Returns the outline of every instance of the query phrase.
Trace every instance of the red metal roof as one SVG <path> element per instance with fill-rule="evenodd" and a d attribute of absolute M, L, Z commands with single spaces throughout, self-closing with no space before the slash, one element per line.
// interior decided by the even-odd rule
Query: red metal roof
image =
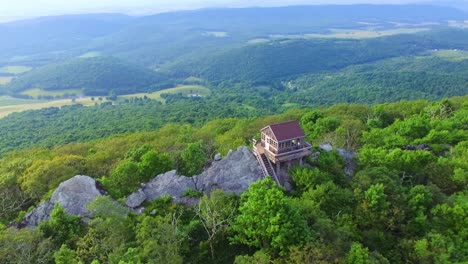
<path fill-rule="evenodd" d="M 273 124 L 266 127 L 262 129 L 262 131 L 269 127 L 272 131 L 276 138 L 278 142 L 292 139 L 305 137 L 305 133 L 304 132 L 300 126 L 298 121 L 294 120 L 295 121 L 291 121 L 277 124 Z"/>

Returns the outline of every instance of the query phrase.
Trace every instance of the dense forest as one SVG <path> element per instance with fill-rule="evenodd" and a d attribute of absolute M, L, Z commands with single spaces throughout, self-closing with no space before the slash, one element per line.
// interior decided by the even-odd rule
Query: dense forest
<path fill-rule="evenodd" d="M 0 119 L 0 263 L 104 263 L 127 264 L 150 263 L 235 263 L 239 264 L 366 263 L 467 263 L 468 252 L 468 14 L 452 7 L 421 5 L 366 5 L 297 6 L 264 8 L 219 8 L 172 12 L 137 17 L 115 14 L 67 15 L 0 23 L 0 83 L 0 111 L 10 107 L 18 111 Z M 259 130 L 267 125 L 297 119 L 314 149 L 303 165 L 289 168 L 290 186 L 284 188 L 267 176 L 238 195 L 218 189 L 207 194 L 197 186 L 195 176 L 215 166 L 218 153 L 225 157 L 241 145 L 248 155 L 252 138 L 259 137 Z M 25 228 L 25 216 L 53 196 L 60 184 L 78 175 L 86 175 L 104 195 L 87 204 L 88 216 L 69 215 L 66 209 L 57 202 L 48 219 L 35 227 Z M 154 179 L 163 179 L 162 174 L 174 170 L 194 183 L 195 189 L 181 190 L 193 203 L 183 205 L 171 196 L 145 200 L 141 211 L 127 207 L 125 199 Z M 26 110 L 25 103 L 37 104 L 39 110 Z M 351 158 L 343 158 L 343 152 L 353 154 Z"/>
<path fill-rule="evenodd" d="M 192 77 L 201 78 L 213 90 L 224 91 L 227 83 L 234 85 L 249 86 L 268 86 L 273 89 L 272 93 L 279 98 L 287 98 L 286 103 L 296 103 L 303 105 L 311 102 L 315 104 L 330 105 L 336 103 L 380 103 L 405 99 L 424 99 L 435 100 L 447 97 L 463 95 L 467 93 L 466 77 L 468 66 L 465 51 L 468 47 L 468 30 L 445 28 L 411 34 L 406 34 L 366 39 L 329 39 L 325 38 L 299 39 L 283 39 L 271 40 L 265 43 L 237 45 L 223 44 L 223 38 L 204 48 L 184 55 L 163 65 L 155 70 L 119 59 L 98 54 L 91 58 L 74 58 L 59 62 L 49 64 L 15 76 L 11 83 L 0 86 L 0 93 L 23 98 L 22 91 L 33 88 L 48 90 L 82 89 L 85 95 L 109 95 L 111 92 L 116 95 L 156 91 L 183 83 L 184 79 Z M 444 57 L 444 53 L 451 53 L 451 57 Z"/>
<path fill-rule="evenodd" d="M 251 39 L 276 34 L 326 33 L 331 28 L 367 28 L 359 22 L 366 21 L 375 24 L 379 28 L 392 28 L 396 26 L 389 21 L 397 21 L 410 24 L 433 22 L 446 26 L 448 20 L 466 20 L 466 13 L 454 8 L 425 5 L 357 5 L 353 6 L 339 5 L 330 6 L 299 6 L 268 8 L 240 8 L 236 9 L 222 8 L 173 12 L 140 17 L 133 17 L 115 14 L 71 15 L 40 18 L 0 24 L 0 33 L 7 41 L 0 42 L 0 65 L 14 63 L 23 63 L 35 66 L 72 58 L 89 51 L 97 51 L 110 56 L 116 56 L 122 59 L 147 66 L 157 66 L 189 54 L 200 54 L 200 51 L 224 49 L 230 45 L 242 45 Z M 229 37 L 215 37 L 205 32 L 227 32 Z"/>
<path fill-rule="evenodd" d="M 168 124 L 155 131 L 134 133 L 86 142 L 35 148 L 10 152 L 0 160 L 0 189 L 2 229 L 0 237 L 0 263 L 79 263 L 227 263 L 458 263 L 468 259 L 467 191 L 468 181 L 467 96 L 434 102 L 420 100 L 378 105 L 336 105 L 329 108 L 294 110 L 279 115 L 256 118 L 236 118 L 218 119 L 195 126 L 187 124 Z M 309 140 L 314 143 L 331 142 L 333 146 L 357 151 L 356 161 L 358 165 L 351 179 L 344 175 L 344 160 L 335 152 L 318 151 L 319 157 L 308 159 L 306 167 L 290 169 L 294 190 L 287 193 L 269 178 L 253 184 L 239 197 L 218 191 L 201 198 L 199 206 L 186 207 L 172 203 L 170 198 L 158 199 L 146 205 L 147 210 L 141 214 L 129 213 L 108 197 L 101 198 L 89 205 L 94 214 L 86 225 L 78 217 L 67 214 L 60 206 L 56 206 L 49 221 L 43 222 L 38 228 L 17 230 L 5 227 L 9 221 L 20 219 L 25 210 L 47 197 L 61 182 L 78 174 L 89 175 L 99 180 L 115 198 L 124 196 L 152 177 L 148 172 L 162 172 L 174 168 L 181 170 L 197 165 L 184 156 L 203 156 L 201 160 L 210 160 L 216 152 L 226 153 L 240 145 L 246 145 L 263 125 L 294 119 L 300 120 Z M 216 232 L 206 232 L 205 224 L 211 225 Z M 214 217 L 212 222 L 205 222 L 206 217 Z"/>
<path fill-rule="evenodd" d="M 414 55 L 421 55 L 429 50 L 438 49 L 468 49 L 468 30 L 444 29 L 412 34 L 404 34 L 386 37 L 374 38 L 361 40 L 351 39 L 306 39 L 292 40 L 287 38 L 275 40 L 265 43 L 248 45 L 240 48 L 227 50 L 212 56 L 193 57 L 191 60 L 186 58 L 181 62 L 169 67 L 168 72 L 178 75 L 197 76 L 213 81 L 250 81 L 260 83 L 266 83 L 305 73 L 332 73 L 347 66 L 368 63 L 395 57 Z"/>
<path fill-rule="evenodd" d="M 157 90 L 151 87 L 158 83 L 157 89 L 162 87 L 167 88 L 173 85 L 166 76 L 155 72 L 140 66 L 131 64 L 116 58 L 99 56 L 92 58 L 78 58 L 62 63 L 50 64 L 33 70 L 23 74 L 14 80 L 3 89 L 12 94 L 18 93 L 28 89 L 39 88 L 46 90 L 83 89 L 83 94 L 88 95 L 107 95 L 112 91 L 117 94 L 128 94 L 140 92 L 147 92 Z"/>

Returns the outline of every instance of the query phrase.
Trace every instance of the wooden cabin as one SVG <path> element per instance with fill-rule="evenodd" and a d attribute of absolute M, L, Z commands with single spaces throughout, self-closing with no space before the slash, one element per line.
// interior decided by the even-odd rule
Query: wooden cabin
<path fill-rule="evenodd" d="M 282 123 L 269 125 L 260 130 L 261 134 L 261 138 L 260 141 L 254 140 L 254 154 L 258 157 L 260 164 L 264 170 L 264 174 L 276 177 L 280 172 L 282 164 L 289 166 L 296 161 L 302 166 L 303 158 L 312 154 L 312 145 L 305 141 L 305 134 L 300 126 L 298 121 L 290 121 Z"/>

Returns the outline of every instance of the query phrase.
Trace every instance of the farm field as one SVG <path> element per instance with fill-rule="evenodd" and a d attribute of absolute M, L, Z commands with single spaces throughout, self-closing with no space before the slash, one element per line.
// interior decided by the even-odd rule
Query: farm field
<path fill-rule="evenodd" d="M 460 62 L 466 60 L 468 60 L 468 51 L 460 50 L 452 49 L 454 50 L 441 50 L 433 51 L 433 55 L 446 60 L 456 62 Z"/>
<path fill-rule="evenodd" d="M 51 90 L 49 91 L 37 88 L 33 89 L 30 89 L 23 92 L 21 94 L 30 96 L 37 99 L 40 96 L 54 96 L 52 97 L 59 96 L 64 96 L 65 94 L 69 94 L 69 95 L 73 94 L 77 96 L 81 96 L 82 94 L 82 90 L 80 89 L 76 89 L 56 90 Z"/>
<path fill-rule="evenodd" d="M 94 104 L 99 101 L 92 101 L 90 97 L 78 98 L 74 102 L 70 99 L 55 100 L 51 101 L 31 100 L 26 100 L 13 98 L 4 100 L 0 98 L 0 119 L 10 114 L 15 112 L 19 112 L 29 110 L 36 110 L 44 108 L 56 107 L 60 107 L 68 105 L 79 104 L 87 106 L 95 105 Z"/>
<path fill-rule="evenodd" d="M 101 56 L 101 53 L 99 52 L 89 52 L 85 53 L 78 57 L 81 58 L 92 58 Z"/>
<path fill-rule="evenodd" d="M 371 29 L 363 30 L 341 29 L 330 29 L 331 33 L 327 34 L 312 34 L 290 35 L 269 35 L 270 39 L 300 39 L 323 38 L 336 38 L 359 39 L 372 38 L 379 37 L 395 35 L 400 34 L 411 34 L 420 32 L 430 30 L 429 28 L 398 28 L 400 29 L 382 30 L 375 30 Z M 256 40 L 252 40 L 255 42 L 260 40 Z"/>
<path fill-rule="evenodd" d="M 8 96 L 0 96 L 0 107 L 8 106 L 21 105 L 28 104 L 32 104 L 44 102 L 44 101 L 35 100 L 31 100 L 16 98 Z"/>
<path fill-rule="evenodd" d="M 151 93 L 141 93 L 119 96 L 119 98 L 124 99 L 134 98 L 136 97 L 140 98 L 145 96 L 151 99 L 153 99 L 159 101 L 163 103 L 165 102 L 164 98 L 161 97 L 161 94 L 174 94 L 181 93 L 185 95 L 194 94 L 199 94 L 202 96 L 208 96 L 212 93 L 211 92 L 208 88 L 200 85 L 184 85 L 176 87 L 165 89 L 163 90 Z"/>
<path fill-rule="evenodd" d="M 10 83 L 13 78 L 14 77 L 0 77 L 0 85 L 2 85 Z"/>
<path fill-rule="evenodd" d="M 6 96 L 2 96 L 0 99 L 0 118 L 2 118 L 13 112 L 19 112 L 29 110 L 34 110 L 52 107 L 60 107 L 68 105 L 79 104 L 86 106 L 91 106 L 101 102 L 95 96 L 95 100 L 90 99 L 93 97 L 82 97 L 78 98 L 73 101 L 70 99 L 64 99 L 48 101 L 38 100 L 28 100 L 15 98 Z M 181 93 L 185 95 L 194 94 L 199 94 L 203 96 L 207 96 L 211 94 L 211 91 L 206 87 L 199 85 L 184 85 L 177 87 L 166 89 L 152 93 L 139 93 L 119 96 L 118 100 L 122 101 L 123 99 L 138 98 L 146 96 L 149 98 L 165 103 L 165 101 L 161 96 L 161 94 L 166 93 L 172 94 Z M 36 93 L 42 90 L 34 89 Z M 74 90 L 65 90 L 69 93 Z"/>
<path fill-rule="evenodd" d="M 21 66 L 6 66 L 1 68 L 0 69 L 0 73 L 16 74 L 20 74 L 31 70 L 32 68 L 33 67 Z"/>

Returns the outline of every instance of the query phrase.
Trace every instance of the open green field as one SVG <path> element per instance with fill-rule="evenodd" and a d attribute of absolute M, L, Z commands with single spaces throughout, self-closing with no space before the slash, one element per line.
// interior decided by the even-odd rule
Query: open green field
<path fill-rule="evenodd" d="M 14 77 L 0 77 L 0 85 L 2 85 L 10 83 L 13 78 Z"/>
<path fill-rule="evenodd" d="M 8 96 L 0 96 L 0 107 L 8 106 L 23 105 L 28 104 L 32 104 L 44 102 L 44 101 L 35 100 L 31 100 L 16 98 Z"/>
<path fill-rule="evenodd" d="M 21 94 L 30 96 L 34 98 L 38 98 L 40 96 L 54 96 L 52 97 L 58 96 L 62 96 L 66 94 L 70 94 L 69 95 L 73 94 L 77 96 L 81 96 L 83 93 L 81 89 L 75 89 L 57 90 L 49 91 L 37 88 L 33 89 L 30 89 L 23 92 Z"/>
<path fill-rule="evenodd" d="M 0 73 L 16 74 L 20 74 L 31 70 L 32 69 L 31 67 L 23 66 L 6 66 L 1 68 L 0 69 Z"/>
<path fill-rule="evenodd" d="M 92 58 L 101 56 L 101 53 L 99 52 L 89 52 L 85 53 L 78 57 L 81 58 Z"/>
<path fill-rule="evenodd" d="M 397 28 L 399 29 L 383 30 L 376 30 L 370 29 L 364 30 L 342 29 L 330 29 L 331 33 L 327 34 L 308 34 L 286 35 L 269 35 L 270 39 L 300 39 L 323 38 L 336 38 L 359 39 L 372 38 L 379 37 L 395 35 L 400 34 L 411 34 L 420 32 L 430 30 L 429 28 Z M 260 39 L 255 40 L 250 40 L 254 43 Z"/>
<path fill-rule="evenodd" d="M 205 32 L 204 35 L 207 36 L 215 37 L 220 38 L 229 37 L 229 34 L 227 32 L 217 31 L 207 31 L 209 32 Z"/>
<path fill-rule="evenodd" d="M 93 101 L 90 97 L 79 98 L 74 101 L 70 99 L 65 99 L 49 101 L 33 100 L 27 100 L 12 98 L 4 98 L 0 97 L 0 119 L 14 112 L 19 112 L 29 110 L 36 110 L 44 108 L 56 107 L 60 107 L 68 105 L 81 104 L 86 106 L 90 106 L 94 104 L 100 102 L 97 100 Z"/>
<path fill-rule="evenodd" d="M 460 62 L 466 60 L 468 60 L 468 51 L 460 50 L 439 50 L 431 52 L 436 56 L 446 60 L 456 62 Z"/>
<path fill-rule="evenodd" d="M 34 110 L 52 107 L 60 107 L 68 105 L 79 104 L 86 106 L 91 106 L 101 102 L 95 96 L 95 100 L 90 99 L 93 97 L 84 97 L 78 98 L 73 101 L 70 99 L 65 99 L 48 101 L 38 100 L 31 100 L 19 99 L 6 96 L 2 96 L 0 99 L 0 118 L 4 117 L 11 113 L 29 110 Z M 142 93 L 119 96 L 119 99 L 138 98 L 146 96 L 151 99 L 157 100 L 164 103 L 165 101 L 161 96 L 161 94 L 166 93 L 172 94 L 181 93 L 185 95 L 194 94 L 199 94 L 203 96 L 207 96 L 211 94 L 211 91 L 206 87 L 198 85 L 185 85 L 159 91 L 152 93 Z M 62 90 L 69 93 L 73 90 Z"/>
<path fill-rule="evenodd" d="M 164 103 L 165 101 L 161 96 L 161 94 L 174 94 L 181 93 L 184 95 L 195 94 L 199 94 L 202 96 L 208 96 L 212 93 L 211 92 L 208 88 L 200 85 L 182 85 L 184 86 L 180 86 L 159 91 L 151 93 L 140 93 L 127 95 L 119 96 L 119 98 L 126 99 L 133 98 L 137 97 L 140 98 L 145 96 L 151 99 L 157 100 Z"/>

